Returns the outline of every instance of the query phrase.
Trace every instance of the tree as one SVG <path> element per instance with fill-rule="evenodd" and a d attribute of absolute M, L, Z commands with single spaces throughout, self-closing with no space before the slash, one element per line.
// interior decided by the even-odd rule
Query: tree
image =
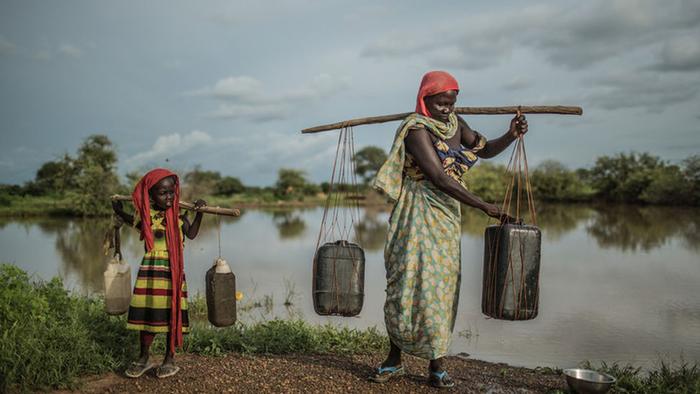
<path fill-rule="evenodd" d="M 207 195 L 211 195 L 215 193 L 217 189 L 217 185 L 221 180 L 220 172 L 203 170 L 200 165 L 196 165 L 193 170 L 185 174 L 184 179 L 183 177 L 185 190 L 183 192 L 183 196 L 187 199 L 192 199 Z"/>
<path fill-rule="evenodd" d="M 220 179 L 216 186 L 216 195 L 222 195 L 229 196 L 235 194 L 241 193 L 245 191 L 245 187 L 241 181 L 235 177 L 227 176 Z"/>
<path fill-rule="evenodd" d="M 688 182 L 690 190 L 689 194 L 690 204 L 696 205 L 700 204 L 700 155 L 696 154 L 687 158 L 682 162 L 684 179 Z"/>
<path fill-rule="evenodd" d="M 281 168 L 278 172 L 278 179 L 275 185 L 275 194 L 280 197 L 286 197 L 303 192 L 304 188 L 307 183 L 304 171 L 293 169 L 289 169 Z"/>
<path fill-rule="evenodd" d="M 83 166 L 90 165 L 96 165 L 106 172 L 111 172 L 115 170 L 117 159 L 117 155 L 111 142 L 107 136 L 103 135 L 92 135 L 87 138 L 79 148 L 76 163 L 79 169 Z"/>
<path fill-rule="evenodd" d="M 665 163 L 659 158 L 646 153 L 639 154 L 635 153 L 626 154 L 621 153 L 613 157 L 603 156 L 598 158 L 595 165 L 591 170 L 590 175 L 593 188 L 597 191 L 598 196 L 606 200 L 629 202 L 642 202 L 641 196 L 645 189 L 651 184 L 654 172 L 659 169 L 664 167 Z"/>
<path fill-rule="evenodd" d="M 593 193 L 592 189 L 578 176 L 578 173 L 568 170 L 564 165 L 557 161 L 549 160 L 541 163 L 531 174 L 531 180 L 534 191 L 535 198 L 547 200 L 566 201 L 579 201 L 589 199 Z"/>
<path fill-rule="evenodd" d="M 92 135 L 85 140 L 78 151 L 78 158 L 74 161 L 75 185 L 71 193 L 75 202 L 76 210 L 84 216 L 91 216 L 110 213 L 109 197 L 116 192 L 119 186 L 119 181 L 116 172 L 117 155 L 109 138 L 103 135 Z"/>
<path fill-rule="evenodd" d="M 368 146 L 355 153 L 353 160 L 355 164 L 355 173 L 359 176 L 363 178 L 363 182 L 367 184 L 376 176 L 376 174 L 387 159 L 387 155 L 382 148 L 374 146 Z"/>

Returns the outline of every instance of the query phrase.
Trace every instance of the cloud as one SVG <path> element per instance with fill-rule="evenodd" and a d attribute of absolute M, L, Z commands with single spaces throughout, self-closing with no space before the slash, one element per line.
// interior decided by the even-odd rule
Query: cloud
<path fill-rule="evenodd" d="M 83 52 L 82 50 L 75 46 L 70 44 L 63 44 L 59 46 L 58 51 L 60 54 L 65 56 L 75 58 L 79 58 L 82 56 Z"/>
<path fill-rule="evenodd" d="M 511 91 L 522 90 L 527 88 L 532 85 L 531 81 L 521 76 L 519 76 L 512 79 L 508 82 L 502 85 L 504 89 Z"/>
<path fill-rule="evenodd" d="M 210 117 L 221 118 L 245 118 L 257 120 L 277 120 L 285 118 L 291 114 L 295 108 L 304 103 L 328 97 L 336 93 L 348 85 L 347 79 L 334 77 L 328 74 L 319 74 L 310 81 L 296 88 L 284 91 L 277 91 L 270 95 L 271 89 L 266 89 L 264 83 L 257 79 L 249 76 L 232 76 L 221 79 L 211 86 L 185 93 L 189 95 L 210 97 L 219 101 L 219 107 L 206 115 Z"/>
<path fill-rule="evenodd" d="M 258 121 L 268 121 L 284 119 L 289 115 L 290 108 L 286 105 L 274 104 L 252 105 L 244 104 L 221 104 L 219 108 L 207 114 L 209 117 L 227 119 L 246 118 Z"/>
<path fill-rule="evenodd" d="M 676 37 L 664 43 L 658 55 L 659 61 L 651 68 L 662 71 L 695 71 L 700 70 L 700 40 L 697 38 L 700 37 L 700 31 L 694 36 L 688 36 Z"/>
<path fill-rule="evenodd" d="M 178 133 L 158 137 L 155 142 L 149 150 L 135 154 L 126 160 L 126 163 L 133 168 L 155 161 L 161 162 L 188 151 L 196 147 L 210 144 L 213 140 L 209 134 L 198 130 L 194 130 L 188 134 L 182 135 Z"/>
<path fill-rule="evenodd" d="M 15 52 L 16 46 L 15 44 L 11 42 L 3 36 L 0 35 L 0 56 L 7 56 L 11 55 Z"/>
<path fill-rule="evenodd" d="M 564 5 L 531 5 L 499 13 L 458 16 L 438 27 L 425 29 L 415 32 L 412 26 L 404 31 L 394 31 L 365 46 L 361 52 L 362 56 L 373 58 L 408 58 L 415 57 L 429 59 L 433 65 L 470 69 L 477 69 L 507 61 L 516 48 L 523 48 L 543 56 L 554 65 L 570 69 L 586 68 L 600 62 L 642 49 L 648 49 L 655 45 L 678 36 L 698 37 L 693 33 L 700 23 L 700 3 L 691 1 L 668 2 L 662 5 L 652 0 L 601 0 Z M 443 25 L 458 26 L 446 29 Z"/>
<path fill-rule="evenodd" d="M 659 112 L 671 105 L 688 101 L 698 96 L 700 89 L 700 81 L 689 82 L 684 78 L 678 78 L 671 74 L 643 73 L 639 72 L 633 73 L 618 73 L 590 80 L 594 90 L 586 96 L 586 100 L 590 105 L 610 110 L 641 107 L 653 112 Z"/>
<path fill-rule="evenodd" d="M 47 61 L 51 59 L 51 55 L 49 51 L 47 50 L 37 50 L 32 56 L 33 60 L 43 61 Z"/>

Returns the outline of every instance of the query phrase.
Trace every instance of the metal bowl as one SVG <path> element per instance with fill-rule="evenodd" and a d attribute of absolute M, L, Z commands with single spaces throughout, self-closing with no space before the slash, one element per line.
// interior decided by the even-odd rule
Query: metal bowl
<path fill-rule="evenodd" d="M 616 378 L 609 375 L 590 370 L 577 368 L 575 369 L 567 369 L 563 371 L 566 377 L 567 384 L 572 391 L 579 394 L 602 394 L 607 392 L 616 381 Z"/>

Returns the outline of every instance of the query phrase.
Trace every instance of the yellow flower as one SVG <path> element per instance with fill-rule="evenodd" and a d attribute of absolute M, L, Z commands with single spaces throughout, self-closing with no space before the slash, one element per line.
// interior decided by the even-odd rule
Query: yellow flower
<path fill-rule="evenodd" d="M 243 297 L 244 297 L 242 292 L 238 291 L 236 291 L 235 297 L 237 301 L 239 301 L 243 299 Z"/>

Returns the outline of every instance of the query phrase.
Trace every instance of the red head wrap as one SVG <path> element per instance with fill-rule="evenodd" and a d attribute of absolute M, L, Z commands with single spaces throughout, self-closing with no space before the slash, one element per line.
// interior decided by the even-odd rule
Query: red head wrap
<path fill-rule="evenodd" d="M 172 352 L 183 343 L 181 310 L 182 282 L 184 267 L 183 260 L 182 243 L 179 226 L 179 181 L 176 174 L 166 169 L 156 168 L 145 174 L 136 186 L 132 195 L 133 203 L 141 221 L 141 238 L 144 242 L 147 251 L 153 250 L 154 242 L 151 226 L 149 190 L 161 180 L 167 177 L 173 177 L 175 182 L 175 194 L 172 206 L 165 211 L 166 241 L 169 259 L 172 284 L 170 324 L 170 342 L 169 347 Z"/>
<path fill-rule="evenodd" d="M 431 115 L 427 109 L 424 102 L 425 97 L 452 90 L 456 90 L 459 91 L 458 83 L 454 77 L 448 73 L 443 71 L 431 71 L 424 75 L 421 82 L 417 98 L 417 103 L 415 112 L 424 116 L 431 117 Z"/>

